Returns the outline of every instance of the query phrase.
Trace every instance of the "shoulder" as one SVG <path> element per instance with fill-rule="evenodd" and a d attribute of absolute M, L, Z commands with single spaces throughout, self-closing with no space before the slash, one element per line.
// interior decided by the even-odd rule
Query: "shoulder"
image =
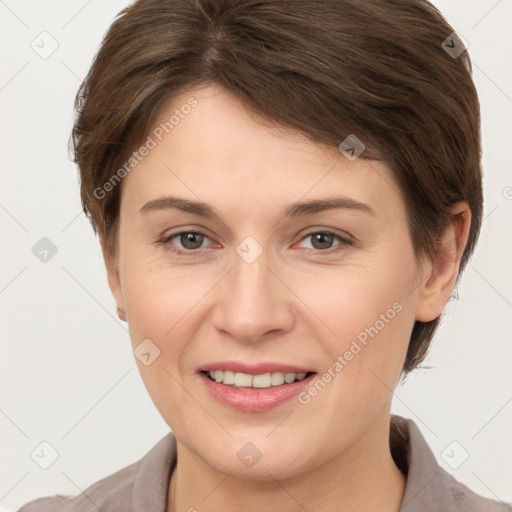
<path fill-rule="evenodd" d="M 465 512 L 512 512 L 512 506 L 501 501 L 492 500 L 479 495 L 457 480 L 439 465 L 436 458 L 416 424 L 410 419 L 392 415 L 391 419 L 390 442 L 391 451 L 397 465 L 406 475 L 406 487 L 401 507 L 399 512 L 419 512 L 437 510 L 448 512 L 463 510 Z"/>
<path fill-rule="evenodd" d="M 512 505 L 484 497 L 477 494 L 460 482 L 455 479 L 452 475 L 441 469 L 445 473 L 441 477 L 444 483 L 445 488 L 451 502 L 458 507 L 457 510 L 463 510 L 466 512 L 512 512 Z"/>
<path fill-rule="evenodd" d="M 85 512 L 100 510 L 130 510 L 127 503 L 124 503 L 125 507 L 122 507 L 122 503 L 130 497 L 135 479 L 142 460 L 140 460 L 94 483 L 82 492 L 74 496 L 66 495 L 57 495 L 40 498 L 29 502 L 22 506 L 18 512 Z"/>
<path fill-rule="evenodd" d="M 57 495 L 39 498 L 25 504 L 16 512 L 96 512 L 100 510 L 104 512 L 134 512 L 134 503 L 140 503 L 143 507 L 153 499 L 158 500 L 158 504 L 165 502 L 169 473 L 175 462 L 175 443 L 173 434 L 170 432 L 155 445 L 139 460 L 105 477 L 91 485 L 77 495 Z M 154 509 L 158 508 L 156 503 Z"/>

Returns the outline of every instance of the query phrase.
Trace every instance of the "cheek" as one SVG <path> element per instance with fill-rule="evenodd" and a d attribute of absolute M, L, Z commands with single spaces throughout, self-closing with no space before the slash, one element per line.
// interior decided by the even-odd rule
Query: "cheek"
<path fill-rule="evenodd" d="M 340 386 L 353 397 L 366 398 L 377 389 L 394 388 L 402 367 L 415 319 L 414 296 L 411 292 L 414 272 L 414 258 L 393 261 L 389 259 L 378 266 L 353 267 L 339 272 L 329 272 L 312 276 L 302 283 L 297 291 L 307 305 L 315 314 L 314 321 L 324 335 L 317 338 L 323 345 L 323 353 L 327 354 L 325 371 L 336 376 L 326 375 L 324 379 L 338 383 L 332 387 Z M 338 397 L 345 396 L 343 392 Z"/>
<path fill-rule="evenodd" d="M 396 272 L 390 267 L 382 269 L 376 267 L 364 266 L 336 269 L 325 269 L 321 272 L 312 273 L 307 279 L 297 280 L 293 291 L 302 299 L 305 306 L 315 313 L 319 324 L 324 323 L 326 336 L 334 342 L 352 339 L 361 333 L 363 341 L 365 329 L 374 326 L 379 332 L 390 331 L 396 328 L 406 314 L 402 313 L 413 298 L 407 267 L 404 261 L 402 272 Z"/>
<path fill-rule="evenodd" d="M 135 351 L 136 361 L 145 386 L 152 400 L 168 424 L 174 429 L 179 429 L 180 424 L 176 425 L 176 418 L 187 418 L 200 416 L 201 412 L 187 392 L 188 384 L 184 387 L 180 384 L 186 371 L 190 371 L 191 366 L 189 345 L 200 325 L 197 313 L 200 309 L 200 300 L 208 289 L 204 279 L 199 279 L 192 273 L 188 275 L 176 272 L 157 270 L 153 267 L 141 265 L 137 268 L 146 268 L 145 272 L 131 271 L 125 289 L 125 298 L 132 346 Z M 159 354 L 150 365 L 146 366 L 137 356 L 137 347 L 142 340 L 151 340 L 150 347 Z"/>
<path fill-rule="evenodd" d="M 198 301 L 204 296 L 208 289 L 208 273 L 204 272 L 200 276 L 194 265 L 182 265 L 174 268 L 163 247 L 157 247 L 152 244 L 145 244 L 127 232 L 121 278 L 123 286 L 123 294 L 131 333 L 145 337 L 154 338 L 162 341 L 169 337 L 175 339 L 176 328 L 183 329 L 185 324 L 184 319 Z"/>
<path fill-rule="evenodd" d="M 175 424 L 176 418 L 201 415 L 196 403 L 187 393 L 190 383 L 183 381 L 184 377 L 189 378 L 191 369 L 198 363 L 198 354 L 193 344 L 204 321 L 205 298 L 219 277 L 211 271 L 199 273 L 196 269 L 173 269 L 161 262 L 136 263 L 132 259 L 133 267 L 125 266 L 126 284 L 124 292 L 132 346 L 137 355 L 137 345 L 148 338 L 156 347 L 155 351 L 160 354 L 151 365 L 146 366 L 136 357 L 136 361 L 142 378 L 150 396 L 168 424 L 178 428 Z"/>
<path fill-rule="evenodd" d="M 397 286 L 394 281 L 375 283 L 371 286 L 359 286 L 346 280 L 324 289 L 324 294 L 318 294 L 319 315 L 334 333 L 322 338 L 325 365 L 315 381 L 299 398 L 305 414 L 311 417 L 324 417 L 325 437 L 339 438 L 339 445 L 348 444 L 356 433 L 364 431 L 389 400 L 400 375 L 414 321 L 414 308 L 405 299 L 407 295 L 405 282 Z"/>

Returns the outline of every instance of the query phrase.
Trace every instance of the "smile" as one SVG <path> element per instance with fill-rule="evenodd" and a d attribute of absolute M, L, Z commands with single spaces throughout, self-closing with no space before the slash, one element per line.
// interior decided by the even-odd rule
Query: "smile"
<path fill-rule="evenodd" d="M 202 384 L 213 399 L 218 403 L 233 409 L 250 412 L 264 412 L 284 404 L 295 397 L 310 385 L 313 379 L 317 376 L 317 372 L 291 372 L 291 367 L 285 369 L 289 371 L 279 371 L 275 368 L 264 373 L 248 373 L 231 370 L 220 370 L 216 364 L 216 370 L 210 370 L 207 365 L 197 373 Z M 267 371 L 270 365 L 265 365 Z"/>
<path fill-rule="evenodd" d="M 301 381 L 315 372 L 288 373 L 282 372 L 276 372 L 253 375 L 245 373 L 226 370 L 208 370 L 203 372 L 210 380 L 227 385 L 235 387 L 254 388 L 266 388 L 277 387 L 295 382 Z"/>

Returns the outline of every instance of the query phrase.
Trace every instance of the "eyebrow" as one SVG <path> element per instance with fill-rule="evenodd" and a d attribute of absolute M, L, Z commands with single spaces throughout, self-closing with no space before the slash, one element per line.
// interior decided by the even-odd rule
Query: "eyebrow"
<path fill-rule="evenodd" d="M 317 199 L 304 202 L 297 202 L 292 204 L 287 207 L 282 216 L 286 218 L 303 216 L 328 210 L 339 209 L 356 210 L 376 216 L 376 210 L 368 204 L 345 197 L 330 197 L 332 198 Z M 141 215 L 154 211 L 172 209 L 177 209 L 188 213 L 192 213 L 206 218 L 219 217 L 215 209 L 206 203 L 173 196 L 168 196 L 151 200 L 144 205 L 140 210 Z"/>

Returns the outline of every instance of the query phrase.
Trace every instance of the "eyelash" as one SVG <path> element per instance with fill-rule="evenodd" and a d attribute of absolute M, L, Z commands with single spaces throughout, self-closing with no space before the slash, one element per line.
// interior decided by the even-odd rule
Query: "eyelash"
<path fill-rule="evenodd" d="M 332 248 L 323 250 L 317 249 L 306 249 L 309 254 L 315 253 L 315 255 L 326 253 L 330 254 L 339 250 L 341 245 L 350 246 L 354 244 L 353 240 L 351 240 L 335 233 L 325 230 L 327 231 L 314 231 L 310 232 L 300 239 L 301 242 L 310 237 L 317 234 L 332 235 L 339 240 L 340 244 Z M 191 256 L 195 253 L 200 253 L 203 249 L 187 250 L 183 250 L 167 247 L 171 240 L 183 234 L 196 234 L 209 239 L 208 235 L 200 231 L 182 231 L 170 235 L 159 240 L 158 243 L 164 246 L 174 254 L 187 256 Z"/>

